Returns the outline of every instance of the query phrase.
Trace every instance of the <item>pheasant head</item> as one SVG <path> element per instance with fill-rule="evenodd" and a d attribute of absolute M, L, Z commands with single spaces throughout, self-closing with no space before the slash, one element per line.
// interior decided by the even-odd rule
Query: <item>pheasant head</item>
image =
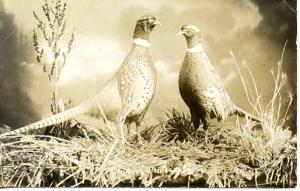
<path fill-rule="evenodd" d="M 180 34 L 185 36 L 187 43 L 187 45 L 189 49 L 194 47 L 200 44 L 201 44 L 201 38 L 200 31 L 196 26 L 192 25 L 183 25 L 179 33 Z"/>
<path fill-rule="evenodd" d="M 154 29 L 156 25 L 161 25 L 161 24 L 154 16 L 150 15 L 145 15 L 143 16 L 137 20 L 136 26 L 134 32 L 133 38 L 142 40 L 149 41 L 149 36 L 150 32 Z"/>

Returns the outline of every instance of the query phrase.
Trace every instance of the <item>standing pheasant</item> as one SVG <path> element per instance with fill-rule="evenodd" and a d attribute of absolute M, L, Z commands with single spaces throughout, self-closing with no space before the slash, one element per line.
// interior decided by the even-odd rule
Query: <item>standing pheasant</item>
<path fill-rule="evenodd" d="M 198 28 L 192 25 L 183 25 L 181 29 L 180 34 L 184 35 L 186 39 L 188 48 L 179 75 L 179 89 L 181 96 L 189 108 L 190 110 L 192 122 L 195 128 L 198 128 L 201 120 L 204 129 L 208 128 L 211 119 L 215 118 L 219 121 L 224 119 L 233 114 L 243 117 L 247 116 L 251 118 L 252 120 L 260 122 L 260 119 L 246 112 L 234 104 L 223 86 L 222 82 L 210 62 L 205 52 L 204 52 L 200 33 Z"/>
<path fill-rule="evenodd" d="M 23 127 L 0 135 L 0 137 L 17 134 L 39 129 L 66 121 L 78 115 L 87 114 L 97 117 L 102 117 L 102 110 L 107 119 L 112 121 L 123 120 L 128 124 L 135 122 L 137 126 L 140 126 L 142 120 L 153 98 L 156 86 L 156 81 L 157 77 L 156 70 L 154 66 L 150 50 L 149 35 L 156 25 L 161 25 L 154 16 L 146 15 L 137 20 L 133 37 L 133 45 L 130 51 L 117 71 L 110 80 L 109 79 L 97 94 L 97 95 L 91 98 L 77 106 L 29 125 Z"/>

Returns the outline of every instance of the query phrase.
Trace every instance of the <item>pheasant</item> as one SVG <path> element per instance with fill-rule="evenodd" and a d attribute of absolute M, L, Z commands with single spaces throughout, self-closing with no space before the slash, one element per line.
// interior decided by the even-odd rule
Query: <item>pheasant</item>
<path fill-rule="evenodd" d="M 130 125 L 134 121 L 136 126 L 140 126 L 142 120 L 153 98 L 156 87 L 157 73 L 153 63 L 150 48 L 149 35 L 156 25 L 161 25 L 155 17 L 150 15 L 146 15 L 138 19 L 135 28 L 133 36 L 133 45 L 130 51 L 117 71 L 110 80 L 108 80 L 97 94 L 93 97 L 74 107 L 34 123 L 6 133 L 1 134 L 0 137 L 12 135 L 21 133 L 25 133 L 31 130 L 35 130 L 66 121 L 78 115 L 87 114 L 98 118 L 102 117 L 102 113 L 104 113 L 106 118 L 111 121 L 121 120 Z"/>
<path fill-rule="evenodd" d="M 199 29 L 193 25 L 183 25 L 179 33 L 185 36 L 187 43 L 187 51 L 182 65 L 180 70 L 178 84 L 179 82 L 179 90 L 182 98 L 189 108 L 190 110 L 192 122 L 195 128 L 199 127 L 201 121 L 203 125 L 203 129 L 207 129 L 210 123 L 210 120 L 215 118 L 219 121 L 224 119 L 233 114 L 243 117 L 247 116 L 251 119 L 257 122 L 261 122 L 262 121 L 258 118 L 240 108 L 232 102 L 221 81 L 214 68 L 211 64 L 205 52 L 204 52 Z"/>

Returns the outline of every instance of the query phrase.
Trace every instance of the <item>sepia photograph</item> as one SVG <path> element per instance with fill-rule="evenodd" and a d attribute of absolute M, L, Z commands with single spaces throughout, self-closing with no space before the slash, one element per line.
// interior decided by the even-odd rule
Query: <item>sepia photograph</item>
<path fill-rule="evenodd" d="M 297 0 L 96 0 L 0 0 L 0 188 L 53 188 L 58 187 L 111 188 L 295 188 L 297 184 Z"/>

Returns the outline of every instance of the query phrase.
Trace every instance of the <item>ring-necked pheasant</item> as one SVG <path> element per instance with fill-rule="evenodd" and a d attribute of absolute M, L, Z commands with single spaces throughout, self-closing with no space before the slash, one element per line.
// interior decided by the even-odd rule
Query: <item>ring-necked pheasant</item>
<path fill-rule="evenodd" d="M 195 128 L 198 128 L 200 124 L 200 119 L 203 124 L 203 128 L 207 129 L 211 119 L 215 118 L 219 121 L 224 119 L 233 114 L 243 117 L 247 116 L 254 121 L 261 122 L 260 119 L 245 111 L 234 104 L 223 86 L 222 82 L 210 62 L 205 52 L 204 52 L 199 29 L 193 25 L 183 25 L 181 29 L 180 34 L 184 35 L 186 39 L 188 48 L 179 75 L 179 88 L 181 96 L 189 108 L 190 110 L 192 122 Z"/>
<path fill-rule="evenodd" d="M 161 25 L 154 16 L 146 15 L 138 19 L 135 28 L 133 38 L 133 45 L 130 51 L 120 67 L 110 80 L 109 79 L 97 94 L 97 95 L 91 98 L 77 106 L 34 123 L 0 135 L 0 137 L 17 134 L 39 129 L 66 121 L 76 116 L 76 115 L 89 114 L 95 117 L 101 117 L 103 112 L 108 120 L 114 121 L 118 119 L 123 120 L 128 124 L 135 122 L 137 126 L 140 126 L 142 120 L 151 102 L 155 92 L 157 75 L 153 62 L 150 49 L 149 35 L 156 25 Z"/>

